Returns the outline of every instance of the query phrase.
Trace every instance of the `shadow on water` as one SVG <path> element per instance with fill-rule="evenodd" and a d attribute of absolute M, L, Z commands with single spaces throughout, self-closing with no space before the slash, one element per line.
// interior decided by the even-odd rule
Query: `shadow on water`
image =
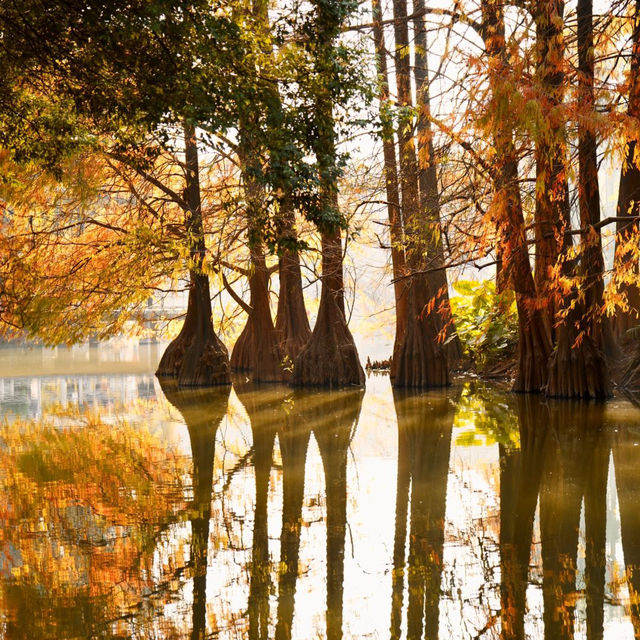
<path fill-rule="evenodd" d="M 563 401 L 546 402 L 534 397 L 518 397 L 516 401 L 520 441 L 520 447 L 500 446 L 500 495 L 501 637 L 509 640 L 525 638 L 526 602 L 536 509 L 538 505 L 541 538 L 543 614 L 545 637 L 550 640 L 574 637 L 576 625 L 576 603 L 583 595 L 586 602 L 586 627 L 588 640 L 603 638 L 604 618 L 606 507 L 609 449 L 604 430 L 604 405 Z M 577 583 L 581 511 L 584 515 L 585 529 L 584 595 L 578 592 Z"/>
<path fill-rule="evenodd" d="M 327 593 L 326 624 L 326 640 L 338 640 L 342 637 L 343 617 L 344 561 L 346 525 L 347 489 L 347 460 L 350 446 L 358 421 L 364 392 L 360 390 L 343 390 L 330 392 L 298 391 L 294 397 L 295 411 L 301 422 L 311 428 L 319 448 L 325 479 L 326 511 L 326 565 L 327 569 L 326 586 Z"/>

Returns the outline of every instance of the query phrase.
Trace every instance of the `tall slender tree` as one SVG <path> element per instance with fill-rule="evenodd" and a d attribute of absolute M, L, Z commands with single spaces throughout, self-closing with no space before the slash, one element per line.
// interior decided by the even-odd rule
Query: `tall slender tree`
<path fill-rule="evenodd" d="M 337 177 L 339 168 L 334 117 L 334 95 L 337 89 L 336 41 L 344 22 L 352 8 L 352 4 L 332 0 L 314 2 L 314 42 L 308 44 L 313 56 L 316 85 L 313 92 L 314 114 L 314 134 L 311 144 L 317 166 L 319 197 L 319 212 L 318 225 L 321 237 L 322 265 L 321 299 L 313 332 L 308 342 L 295 360 L 293 380 L 295 385 L 320 385 L 332 387 L 351 385 L 364 386 L 365 378 L 353 337 L 347 323 L 344 298 L 343 255 L 342 233 L 345 221 L 339 210 Z"/>
<path fill-rule="evenodd" d="M 518 157 L 514 143 L 513 123 L 501 115 L 498 104 L 509 104 L 511 87 L 508 82 L 509 63 L 505 40 L 504 7 L 502 0 L 482 0 L 482 31 L 488 63 L 488 79 L 491 95 L 488 111 L 491 119 L 496 160 L 494 175 L 494 200 L 491 211 L 502 242 L 501 257 L 503 279 L 509 282 L 515 293 L 518 312 L 519 331 L 518 346 L 518 364 L 513 389 L 518 392 L 539 392 L 545 387 L 547 380 L 547 365 L 553 346 L 548 314 L 541 309 L 529 258 L 527 233 L 525 228 L 518 174 Z"/>
<path fill-rule="evenodd" d="M 428 263 L 426 254 L 430 244 L 420 205 L 418 170 L 411 112 L 413 105 L 411 82 L 409 34 L 406 0 L 393 0 L 397 97 L 398 103 L 403 113 L 400 119 L 398 135 L 399 145 L 400 189 L 402 200 L 401 210 L 404 225 L 407 274 L 407 313 L 406 328 L 395 345 L 391 373 L 393 384 L 398 387 L 419 388 L 445 386 L 449 384 L 448 364 L 446 350 L 439 339 L 440 324 L 432 302 L 432 294 L 425 271 Z"/>

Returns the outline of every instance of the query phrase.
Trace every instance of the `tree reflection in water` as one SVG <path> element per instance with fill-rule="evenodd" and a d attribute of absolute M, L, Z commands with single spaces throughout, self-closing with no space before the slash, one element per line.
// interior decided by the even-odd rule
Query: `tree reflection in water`
<path fill-rule="evenodd" d="M 398 423 L 398 465 L 392 596 L 391 638 L 401 637 L 404 578 L 406 572 L 408 589 L 407 624 L 407 638 L 411 640 L 423 638 L 437 639 L 439 627 L 439 607 L 443 561 L 446 496 L 455 401 L 447 392 L 423 394 L 394 390 L 394 401 Z M 410 502 L 408 562 L 405 566 L 405 543 L 407 536 L 407 513 Z"/>
<path fill-rule="evenodd" d="M 225 386 L 204 390 L 192 389 L 186 390 L 178 388 L 174 380 L 160 379 L 162 389 L 167 399 L 181 414 L 187 427 L 191 448 L 193 469 L 192 474 L 193 498 L 190 508 L 191 539 L 190 544 L 190 564 L 193 575 L 193 594 L 191 640 L 203 640 L 206 635 L 206 585 L 208 561 L 208 554 L 216 436 L 218 428 L 227 411 L 230 388 Z"/>
<path fill-rule="evenodd" d="M 390 392 L 381 404 L 363 402 L 362 391 L 300 391 L 285 386 L 236 384 L 235 391 L 245 411 L 229 400 L 229 389 L 183 390 L 163 382 L 163 391 L 187 427 L 191 455 L 175 456 L 161 438 L 124 424 L 106 425 L 84 415 L 81 427 L 60 413 L 64 428 L 20 422 L 2 429 L 0 452 L 2 538 L 0 562 L 0 638 L 156 637 L 201 640 L 208 637 L 288 640 L 316 635 L 334 640 L 377 632 L 393 639 L 486 638 L 549 640 L 584 637 L 588 640 L 640 635 L 640 515 L 640 435 L 636 410 L 626 405 L 549 401 L 476 388 L 423 393 Z M 393 488 L 379 496 L 380 486 L 361 488 L 356 479 L 396 468 L 395 520 L 393 524 Z M 345 558 L 348 503 L 354 539 L 354 558 Z M 370 624 L 361 613 L 368 608 L 385 620 Z M 615 477 L 619 506 L 619 520 L 609 482 Z M 242 543 L 247 521 L 252 523 L 251 546 Z M 626 579 L 614 572 L 623 551 Z M 309 595 L 326 589 L 326 605 Z M 398 429 L 388 415 L 393 397 Z M 375 415 L 385 415 L 386 427 L 375 422 Z M 388 553 L 367 548 L 372 540 Z M 355 474 L 347 473 L 352 455 Z"/>

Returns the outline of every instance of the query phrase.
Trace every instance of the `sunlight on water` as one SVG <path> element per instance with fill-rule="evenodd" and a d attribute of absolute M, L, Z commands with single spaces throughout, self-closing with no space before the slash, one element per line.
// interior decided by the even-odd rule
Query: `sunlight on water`
<path fill-rule="evenodd" d="M 152 376 L 153 360 L 145 345 L 133 348 L 92 347 L 56 358 L 46 352 L 5 349 L 0 358 L 0 408 L 4 417 L 0 433 L 0 637 L 5 638 L 406 638 L 592 638 L 625 639 L 640 635 L 638 602 L 640 555 L 640 410 L 620 398 L 604 405 L 543 401 L 539 398 L 514 396 L 482 382 L 460 382 L 448 390 L 416 394 L 392 391 L 387 377 L 369 377 L 367 391 L 322 392 L 236 383 L 233 389 L 181 390 Z"/>

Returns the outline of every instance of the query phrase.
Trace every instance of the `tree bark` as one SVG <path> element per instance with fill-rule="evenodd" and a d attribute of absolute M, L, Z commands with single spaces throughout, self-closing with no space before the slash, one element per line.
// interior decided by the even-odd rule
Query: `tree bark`
<path fill-rule="evenodd" d="M 593 325 L 591 333 L 597 346 L 609 357 L 619 357 L 620 351 L 614 336 L 610 318 L 603 313 L 604 299 L 604 276 L 605 266 L 602 245 L 601 231 L 595 227 L 600 220 L 600 197 L 598 175 L 597 140 L 595 132 L 590 124 L 591 118 L 595 114 L 594 77 L 593 4 L 593 0 L 579 0 L 577 8 L 580 99 L 582 103 L 588 107 L 588 112 L 579 123 L 579 200 L 581 227 L 588 230 L 585 240 L 585 246 L 582 256 L 582 274 L 587 287 L 586 296 L 586 306 Z"/>
<path fill-rule="evenodd" d="M 293 384 L 297 386 L 326 386 L 330 388 L 337 388 L 351 385 L 364 386 L 365 378 L 353 337 L 347 325 L 344 308 L 342 262 L 342 244 L 339 230 L 337 230 L 331 233 L 322 233 L 322 291 L 317 319 L 311 338 L 300 353 L 294 364 Z"/>
<path fill-rule="evenodd" d="M 250 249 L 252 269 L 249 279 L 251 311 L 246 324 L 233 349 L 230 362 L 232 370 L 250 372 L 252 382 L 275 382 L 286 381 L 289 377 L 289 372 L 284 368 L 282 346 L 272 319 L 269 298 L 269 277 L 264 254 L 261 244 L 254 244 Z"/>
<path fill-rule="evenodd" d="M 428 226 L 426 239 L 428 244 L 427 253 L 432 270 L 428 273 L 429 288 L 436 301 L 437 319 L 440 324 L 439 328 L 449 340 L 447 350 L 449 361 L 458 362 L 462 356 L 462 349 L 453 318 L 450 304 L 447 272 L 445 268 L 444 248 L 441 236 L 441 222 L 440 199 L 436 161 L 433 142 L 433 135 L 430 118 L 430 96 L 428 70 L 427 37 L 424 0 L 413 0 L 415 55 L 414 75 L 418 116 L 416 125 L 418 160 L 418 179 L 420 195 L 420 205 Z"/>
<path fill-rule="evenodd" d="M 343 15 L 330 4 L 317 0 L 313 2 L 316 10 L 316 69 L 320 82 L 315 97 L 316 102 L 314 115 L 317 132 L 314 138 L 314 150 L 318 171 L 321 218 L 320 229 L 322 241 L 322 287 L 320 304 L 315 326 L 308 342 L 295 360 L 293 382 L 295 386 L 315 385 L 326 386 L 331 388 L 351 385 L 364 386 L 365 378 L 353 337 L 348 327 L 345 313 L 343 271 L 343 253 L 340 224 L 334 221 L 343 219 L 338 208 L 337 159 L 333 110 L 332 84 L 335 80 L 335 41 L 342 26 Z"/>
<path fill-rule="evenodd" d="M 180 386 L 210 386 L 230 383 L 230 370 L 227 350 L 214 332 L 208 275 L 203 271 L 204 259 L 206 249 L 205 245 L 200 196 L 198 156 L 195 127 L 186 121 L 184 126 L 186 179 L 184 198 L 189 208 L 185 213 L 186 233 L 190 245 L 189 294 L 186 316 L 180 333 L 168 346 L 161 359 L 156 373 L 158 377 L 176 377 Z"/>
<path fill-rule="evenodd" d="M 626 331 L 639 323 L 640 305 L 640 289 L 635 281 L 639 273 L 637 258 L 623 246 L 626 240 L 637 236 L 640 226 L 637 221 L 617 221 L 616 226 L 615 257 L 614 261 L 616 271 L 626 272 L 631 282 L 623 281 L 619 286 L 620 291 L 625 294 L 627 308 L 617 310 L 614 319 L 614 332 L 618 338 L 624 338 Z M 636 157 L 637 139 L 627 140 L 625 151 L 625 158 L 621 171 L 616 216 L 633 218 L 640 215 L 640 168 Z M 632 47 L 629 78 L 629 98 L 627 116 L 635 120 L 640 117 L 640 0 L 636 0 L 632 42 Z"/>
<path fill-rule="evenodd" d="M 536 78 L 540 108 L 545 117 L 546 127 L 538 133 L 535 142 L 536 176 L 535 233 L 535 280 L 538 294 L 546 298 L 551 319 L 554 315 L 549 289 L 551 268 L 555 266 L 560 252 L 559 242 L 568 219 L 568 186 L 566 168 L 566 146 L 564 120 L 558 113 L 563 100 L 565 79 L 563 66 L 564 56 L 563 21 L 564 0 L 538 0 L 534 5 L 536 30 Z"/>
<path fill-rule="evenodd" d="M 518 366 L 513 388 L 517 392 L 539 392 L 545 387 L 548 375 L 547 366 L 553 345 L 548 315 L 540 306 L 530 263 L 518 178 L 518 164 L 511 125 L 503 119 L 496 119 L 494 126 L 494 144 L 496 152 L 495 193 L 492 207 L 499 238 L 502 244 L 500 253 L 501 265 L 500 275 L 503 283 L 509 282 L 515 292 L 519 321 Z M 509 95 L 504 95 L 509 89 L 504 86 L 503 78 L 508 77 L 508 60 L 505 44 L 503 0 L 482 0 L 483 25 L 482 29 L 486 52 L 489 58 L 489 79 L 493 102 L 509 101 Z"/>
<path fill-rule="evenodd" d="M 390 98 L 387 63 L 387 57 L 380 0 L 372 0 L 373 29 L 378 75 L 380 79 L 379 92 L 380 113 L 382 124 L 382 135 L 384 166 L 384 174 L 389 222 L 392 266 L 396 314 L 396 331 L 395 344 L 401 343 L 406 331 L 407 317 L 407 281 L 403 278 L 406 274 L 406 259 L 404 251 L 404 238 L 395 147 L 395 135 L 390 117 L 384 110 Z"/>
<path fill-rule="evenodd" d="M 394 354 L 391 370 L 392 384 L 397 387 L 420 388 L 447 386 L 449 382 L 447 355 L 439 334 L 440 324 L 427 277 L 423 273 L 426 265 L 425 254 L 429 247 L 423 216 L 420 211 L 418 171 L 411 120 L 406 118 L 399 124 L 400 166 L 400 183 L 402 198 L 402 213 L 406 240 L 405 247 L 407 271 L 407 319 L 406 330 L 394 347 Z M 394 0 L 393 7 L 396 54 L 396 76 L 398 104 L 410 110 L 412 106 L 407 0 Z"/>
<path fill-rule="evenodd" d="M 602 306 L 604 285 L 603 279 L 604 263 L 600 234 L 594 227 L 600 220 L 600 205 L 597 166 L 597 149 L 595 135 L 583 116 L 578 122 L 579 172 L 578 186 L 581 227 L 588 231 L 584 240 L 581 266 L 585 292 L 585 302 L 577 300 L 578 291 L 572 291 L 569 295 L 569 302 L 575 305 L 563 319 L 558 313 L 568 306 L 565 293 L 565 300 L 559 298 L 553 306 L 558 314 L 558 326 L 556 330 L 556 348 L 549 362 L 549 379 L 546 394 L 552 397 L 579 398 L 603 398 L 611 395 L 608 367 L 602 351 L 605 332 L 608 326 L 605 318 L 605 326 L 600 325 L 600 311 Z M 594 100 L 593 90 L 594 78 L 592 0 L 578 0 L 577 13 L 578 29 L 579 84 L 581 101 L 586 110 L 593 108 Z M 566 258 L 562 264 L 563 274 L 569 278 L 575 275 L 575 265 Z M 561 252 L 566 253 L 568 248 L 566 240 L 559 240 L 558 245 Z M 569 227 L 568 214 L 563 214 Z"/>
<path fill-rule="evenodd" d="M 298 252 L 289 248 L 284 248 L 279 260 L 279 294 L 275 328 L 280 340 L 281 350 L 289 365 L 293 363 L 311 337 L 311 331 L 305 306 L 302 284 L 302 277 Z M 294 210 L 284 202 L 282 214 L 284 226 L 282 236 L 287 239 L 287 245 L 296 242 L 295 219 Z"/>

